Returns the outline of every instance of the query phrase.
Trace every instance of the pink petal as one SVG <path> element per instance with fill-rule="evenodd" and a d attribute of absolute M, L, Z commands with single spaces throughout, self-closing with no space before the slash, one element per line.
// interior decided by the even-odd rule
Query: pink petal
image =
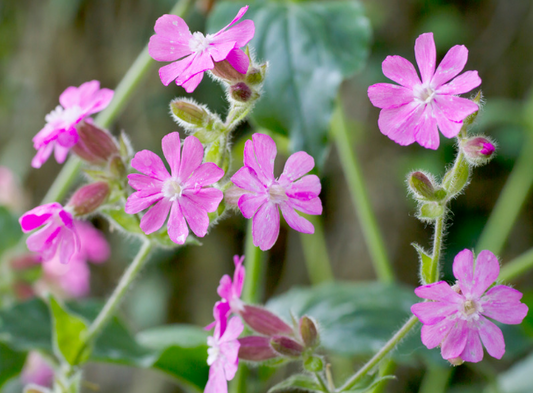
<path fill-rule="evenodd" d="M 426 105 L 426 107 L 420 118 L 416 128 L 415 135 L 415 140 L 423 147 L 435 150 L 439 147 L 440 138 L 439 133 L 437 127 L 437 121 L 433 115 L 432 110 L 430 105 Z"/>
<path fill-rule="evenodd" d="M 222 191 L 215 188 L 204 188 L 197 191 L 188 189 L 183 191 L 182 195 L 186 196 L 190 199 L 196 204 L 208 212 L 214 212 L 218 207 L 220 203 L 224 196 Z"/>
<path fill-rule="evenodd" d="M 248 70 L 250 61 L 248 57 L 245 52 L 236 48 L 231 51 L 227 55 L 226 59 L 233 68 L 242 74 L 246 74 Z"/>
<path fill-rule="evenodd" d="M 154 153 L 148 150 L 143 150 L 136 153 L 134 157 L 131 162 L 131 166 L 135 169 L 144 174 L 155 178 L 158 180 L 164 181 L 170 177 L 170 175 L 165 167 L 161 158 Z"/>
<path fill-rule="evenodd" d="M 439 322 L 445 318 L 458 311 L 458 307 L 455 303 L 435 302 L 424 302 L 420 303 L 417 303 L 411 306 L 411 312 L 424 324 L 432 325 Z"/>
<path fill-rule="evenodd" d="M 219 42 L 213 42 L 208 48 L 208 55 L 211 56 L 214 62 L 220 62 L 226 59 L 231 51 L 235 48 L 235 41 L 221 41 Z"/>
<path fill-rule="evenodd" d="M 128 184 L 134 189 L 138 191 L 145 189 L 157 189 L 161 190 L 163 183 L 162 181 L 153 177 L 148 176 L 141 174 L 134 173 L 128 175 Z"/>
<path fill-rule="evenodd" d="M 58 144 L 55 144 L 54 154 L 56 161 L 60 164 L 64 162 L 65 162 L 67 156 L 69 151 L 69 148 L 67 148 L 63 147 Z"/>
<path fill-rule="evenodd" d="M 23 231 L 28 232 L 37 228 L 44 224 L 55 214 L 59 212 L 62 208 L 61 204 L 55 202 L 39 206 L 27 212 L 19 218 L 19 222 Z"/>
<path fill-rule="evenodd" d="M 480 85 L 482 81 L 479 76 L 477 71 L 466 71 L 466 72 L 458 76 L 450 82 L 439 87 L 436 91 L 437 94 L 450 94 L 457 95 L 466 93 L 472 90 Z"/>
<path fill-rule="evenodd" d="M 306 214 L 315 215 L 321 215 L 323 210 L 322 205 L 320 198 L 317 197 L 310 200 L 301 200 L 293 198 L 289 198 L 286 202 L 289 206 L 296 210 L 300 211 Z"/>
<path fill-rule="evenodd" d="M 75 252 L 79 250 L 79 239 L 74 231 L 68 229 L 63 227 L 60 234 L 59 254 L 59 259 L 61 264 L 67 264 L 75 253 Z"/>
<path fill-rule="evenodd" d="M 477 255 L 473 280 L 472 295 L 479 298 L 483 295 L 490 285 L 495 282 L 498 277 L 500 269 L 497 257 L 491 252 L 487 250 L 483 250 Z"/>
<path fill-rule="evenodd" d="M 128 198 L 125 205 L 125 212 L 128 214 L 136 214 L 152 205 L 163 198 L 163 194 L 159 193 L 146 197 L 141 196 L 140 192 L 136 192 L 131 195 Z"/>
<path fill-rule="evenodd" d="M 413 90 L 405 87 L 386 83 L 380 83 L 369 86 L 368 91 L 368 96 L 371 102 L 375 107 L 391 109 L 407 104 L 414 100 Z"/>
<path fill-rule="evenodd" d="M 292 207 L 291 207 L 286 203 L 281 203 L 280 208 L 285 219 L 288 225 L 293 229 L 302 233 L 310 234 L 314 234 L 314 227 L 308 220 L 303 217 L 299 216 Z"/>
<path fill-rule="evenodd" d="M 285 179 L 289 182 L 293 182 L 295 181 L 313 169 L 315 164 L 313 157 L 303 151 L 299 151 L 291 155 L 287 160 L 284 167 L 282 174 L 280 178 L 281 183 L 281 178 Z M 318 180 L 318 191 L 317 196 L 320 191 L 320 183 Z"/>
<path fill-rule="evenodd" d="M 436 59 L 436 51 L 433 33 L 424 33 L 418 37 L 415 43 L 415 55 L 416 59 L 421 75 L 423 83 L 429 82 L 433 76 L 435 71 Z"/>
<path fill-rule="evenodd" d="M 162 147 L 163 153 L 170 167 L 171 171 L 171 177 L 176 177 L 177 176 L 180 164 L 180 149 L 181 147 L 180 136 L 178 132 L 173 132 L 163 137 L 162 142 Z"/>
<path fill-rule="evenodd" d="M 460 356 L 464 361 L 471 362 L 475 363 L 481 361 L 483 358 L 483 349 L 479 335 L 478 330 L 474 328 L 468 329 L 466 345 L 463 351 Z"/>
<path fill-rule="evenodd" d="M 234 279 L 233 286 L 234 284 L 235 295 L 240 298 L 242 291 L 243 287 L 245 278 L 245 269 L 242 263 L 243 263 L 244 259 L 244 255 L 238 260 L 241 262 L 237 263 L 236 262 L 236 266 L 234 274 Z"/>
<path fill-rule="evenodd" d="M 193 92 L 203 79 L 203 72 L 202 72 L 195 75 L 189 79 L 185 82 L 184 81 L 181 85 L 185 90 L 186 92 L 191 93 Z"/>
<path fill-rule="evenodd" d="M 232 317 L 229 321 L 226 329 L 219 341 L 221 343 L 225 343 L 234 341 L 238 343 L 237 339 L 244 329 L 244 325 L 239 317 Z M 235 361 L 237 359 L 237 355 L 233 356 L 229 355 L 231 356 L 227 356 L 231 361 Z"/>
<path fill-rule="evenodd" d="M 435 103 L 443 113 L 445 117 L 453 121 L 459 122 L 464 120 L 467 116 L 475 112 L 479 109 L 478 105 L 472 101 L 464 98 L 450 95 L 436 95 L 434 99 Z"/>
<path fill-rule="evenodd" d="M 503 335 L 501 330 L 493 323 L 485 318 L 481 316 L 477 322 L 479 330 L 479 334 L 481 338 L 483 344 L 487 350 L 487 351 L 493 358 L 501 359 L 505 352 L 505 344 Z"/>
<path fill-rule="evenodd" d="M 114 91 L 106 88 L 105 88 L 98 91 L 91 99 L 86 101 L 82 107 L 84 110 L 85 115 L 90 115 L 101 111 L 107 107 L 111 101 L 114 95 Z"/>
<path fill-rule="evenodd" d="M 216 182 L 221 179 L 224 175 L 224 171 L 215 164 L 211 162 L 207 162 L 209 163 L 204 163 L 197 167 L 192 174 L 183 185 L 185 189 L 186 188 L 196 188 L 199 186 L 207 186 L 212 184 Z"/>
<path fill-rule="evenodd" d="M 267 203 L 268 199 L 267 194 L 245 194 L 240 197 L 238 201 L 238 206 L 241 212 L 245 218 L 249 219 L 253 217 L 256 212 L 263 204 Z"/>
<path fill-rule="evenodd" d="M 266 185 L 270 185 L 274 180 L 273 172 L 274 168 L 274 163 L 277 152 L 275 143 L 271 137 L 265 134 L 255 133 L 252 138 L 253 149 L 247 148 L 248 144 L 245 145 L 244 165 L 252 167 L 256 172 L 260 180 Z"/>
<path fill-rule="evenodd" d="M 482 314 L 486 316 L 494 319 L 499 322 L 507 324 L 520 324 L 527 314 L 528 308 L 525 304 L 521 303 L 522 293 L 512 288 L 502 285 L 497 285 L 492 288 L 482 297 L 480 302 L 483 309 Z"/>
<path fill-rule="evenodd" d="M 433 283 L 416 288 L 414 292 L 419 297 L 425 299 L 441 302 L 458 304 L 464 301 L 462 296 L 458 294 L 444 281 Z"/>
<path fill-rule="evenodd" d="M 236 48 L 240 48 L 246 46 L 253 37 L 255 32 L 255 26 L 253 20 L 244 20 L 236 26 L 228 30 L 219 32 L 214 35 L 213 43 L 228 42 L 233 42 Z"/>
<path fill-rule="evenodd" d="M 182 212 L 189 226 L 193 233 L 199 237 L 203 237 L 206 235 L 209 224 L 209 219 L 206 210 L 200 207 L 196 204 L 190 199 L 186 196 L 182 195 L 182 196 L 179 200 L 179 204 Z"/>
<path fill-rule="evenodd" d="M 229 275 L 225 274 L 221 279 L 218 287 L 217 290 L 218 295 L 223 299 L 225 299 L 228 303 L 231 299 L 232 293 L 232 281 Z"/>
<path fill-rule="evenodd" d="M 462 127 L 463 123 L 461 122 L 455 122 L 447 118 L 443 113 L 439 106 L 432 102 L 433 113 L 436 118 L 438 127 L 441 132 L 444 136 L 448 138 L 452 138 L 456 137 L 459 133 Z"/>
<path fill-rule="evenodd" d="M 162 83 L 167 86 L 173 81 L 177 79 L 184 71 L 186 69 L 190 66 L 194 59 L 194 55 L 192 55 L 162 67 L 159 70 L 159 75 Z"/>
<path fill-rule="evenodd" d="M 50 156 L 53 150 L 54 146 L 55 143 L 51 143 L 49 144 L 44 146 L 38 149 L 37 153 L 36 154 L 32 160 L 31 164 L 33 168 L 40 168 L 47 160 Z"/>
<path fill-rule="evenodd" d="M 278 237 L 280 226 L 280 219 L 278 207 L 272 203 L 269 202 L 262 205 L 254 216 L 252 224 L 252 233 L 254 245 L 259 247 L 263 251 L 271 249 Z"/>
<path fill-rule="evenodd" d="M 75 223 L 76 230 L 80 239 L 82 253 L 84 254 L 86 259 L 94 263 L 98 263 L 105 262 L 110 257 L 110 247 L 105 237 L 102 232 L 93 227 L 90 223 L 76 220 Z"/>
<path fill-rule="evenodd" d="M 162 227 L 166 220 L 170 210 L 172 203 L 169 199 L 163 198 L 158 202 L 141 218 L 140 227 L 143 231 L 147 235 L 152 233 L 158 230 Z"/>
<path fill-rule="evenodd" d="M 463 294 L 468 297 L 471 295 L 472 284 L 474 271 L 474 256 L 471 250 L 465 249 L 457 254 L 454 259 L 453 266 L 453 273 L 455 277 L 458 281 L 459 286 Z"/>
<path fill-rule="evenodd" d="M 383 61 L 382 65 L 382 69 L 383 73 L 386 77 L 399 84 L 403 86 L 408 88 L 412 88 L 416 85 L 421 84 L 420 80 L 412 63 L 400 56 L 387 56 L 387 58 Z"/>
<path fill-rule="evenodd" d="M 257 193 L 266 193 L 266 189 L 264 185 L 259 179 L 255 171 L 248 166 L 244 166 L 237 171 L 232 177 L 231 180 L 237 187 Z"/>
<path fill-rule="evenodd" d="M 183 42 L 173 39 L 172 40 L 167 37 L 159 35 L 153 35 L 150 39 L 148 46 L 149 55 L 156 61 L 174 61 L 193 53 L 189 46 L 188 42 Z"/>
<path fill-rule="evenodd" d="M 400 145 L 408 145 L 413 143 L 415 139 L 416 126 L 424 109 L 424 105 L 419 105 L 418 103 L 412 102 L 412 103 L 393 109 L 382 109 L 378 121 L 378 125 L 381 132 Z"/>
<path fill-rule="evenodd" d="M 181 210 L 179 203 L 176 201 L 173 202 L 167 226 L 169 236 L 172 241 L 177 244 L 184 244 L 188 236 L 189 232 L 186 222 Z"/>
<path fill-rule="evenodd" d="M 78 97 L 76 105 L 77 105 L 83 108 L 90 106 L 90 105 L 100 88 L 100 82 L 96 80 L 86 82 L 79 86 L 78 91 Z"/>
<path fill-rule="evenodd" d="M 454 325 L 442 343 L 441 350 L 441 354 L 444 359 L 450 359 L 454 358 L 459 357 L 465 348 L 468 335 L 468 331 L 467 322 L 461 319 L 456 319 Z"/>
<path fill-rule="evenodd" d="M 248 9 L 248 6 L 243 6 L 238 12 L 234 19 L 227 25 L 214 35 L 214 36 L 218 36 L 239 21 L 244 15 Z"/>
<path fill-rule="evenodd" d="M 74 86 L 71 86 L 66 89 L 62 93 L 59 98 L 60 105 L 64 108 L 69 108 L 75 106 L 80 106 L 78 88 Z M 96 83 L 96 89 L 100 88 L 99 87 L 99 81 L 86 82 L 89 83 Z"/>
<path fill-rule="evenodd" d="M 57 243 L 56 239 L 59 235 L 62 228 L 54 224 L 50 224 L 30 235 L 26 241 L 27 246 L 30 251 L 41 253 L 48 249 L 52 249 L 52 257 L 57 247 Z"/>
<path fill-rule="evenodd" d="M 182 157 L 181 161 L 178 174 L 178 180 L 184 184 L 191 175 L 201 164 L 203 159 L 204 153 L 203 145 L 201 143 L 195 136 L 189 136 L 184 140 L 183 145 Z"/>
<path fill-rule="evenodd" d="M 176 80 L 176 84 L 182 85 L 190 79 L 197 74 L 214 68 L 214 64 L 212 59 L 210 55 L 206 51 L 201 53 L 193 55 L 192 57 L 192 61 L 188 68 L 179 75 Z"/>
<path fill-rule="evenodd" d="M 443 84 L 449 81 L 459 74 L 463 69 L 467 61 L 468 55 L 468 51 L 466 47 L 462 45 L 456 45 L 449 50 L 439 65 L 431 82 L 432 88 L 438 89 Z"/>
<path fill-rule="evenodd" d="M 205 388 L 204 393 L 228 393 L 227 382 L 225 376 L 225 374 L 222 363 L 219 361 L 217 361 L 210 367 L 209 378 Z"/>
<path fill-rule="evenodd" d="M 158 35 L 183 44 L 188 43 L 192 36 L 186 23 L 182 18 L 176 15 L 169 14 L 165 14 L 158 19 L 155 24 L 154 30 Z"/>
<path fill-rule="evenodd" d="M 455 324 L 455 320 L 451 320 L 447 318 L 433 325 L 423 325 L 421 329 L 421 340 L 424 345 L 429 349 L 435 348 L 440 345 Z"/>
<path fill-rule="evenodd" d="M 225 343 L 220 344 L 221 353 L 222 352 L 227 356 L 227 362 L 224 362 L 224 366 L 225 378 L 229 381 L 233 379 L 238 369 L 238 352 L 240 347 L 240 343 L 236 340 Z M 230 357 L 236 359 L 233 361 L 230 360 Z"/>
<path fill-rule="evenodd" d="M 60 210 L 58 213 L 58 216 L 61 221 L 61 224 L 65 227 L 71 230 L 74 230 L 73 219 L 72 215 L 68 212 L 64 210 Z"/>

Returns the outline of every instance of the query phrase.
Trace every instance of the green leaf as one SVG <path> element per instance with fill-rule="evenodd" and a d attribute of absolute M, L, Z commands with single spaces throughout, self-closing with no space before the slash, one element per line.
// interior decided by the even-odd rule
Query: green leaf
<path fill-rule="evenodd" d="M 440 217 L 444 214 L 444 207 L 440 203 L 436 202 L 425 202 L 420 207 L 419 212 L 417 217 L 422 220 L 427 220 L 432 221 Z"/>
<path fill-rule="evenodd" d="M 411 243 L 417 252 L 419 256 L 420 266 L 419 272 L 421 280 L 425 284 L 433 282 L 432 273 L 432 257 L 426 253 L 422 247 L 415 243 Z"/>
<path fill-rule="evenodd" d="M 267 393 L 278 393 L 295 390 L 299 391 L 310 392 L 324 392 L 321 386 L 316 382 L 315 378 L 309 375 L 303 374 L 296 374 L 272 387 Z"/>
<path fill-rule="evenodd" d="M 255 35 L 250 44 L 260 61 L 268 61 L 269 67 L 263 88 L 263 93 L 251 116 L 253 121 L 259 126 L 290 137 L 292 151 L 304 150 L 308 152 L 321 164 L 324 160 L 327 147 L 329 126 L 341 82 L 363 67 L 367 58 L 371 32 L 369 22 L 360 3 L 356 1 L 303 2 L 258 1 L 251 4 L 245 17 L 255 22 Z M 217 31 L 233 19 L 239 8 L 246 3 L 219 2 L 208 19 L 209 32 Z"/>
<path fill-rule="evenodd" d="M 16 217 L 4 206 L 0 206 L 0 234 L 1 232 L 0 241 L 0 255 L 5 251 L 10 248 L 16 245 L 22 236 L 22 232 L 18 221 Z"/>
<path fill-rule="evenodd" d="M 52 314 L 53 328 L 53 339 L 54 351 L 56 355 L 72 365 L 82 364 L 87 360 L 90 355 L 90 348 L 86 344 L 85 337 L 88 331 L 88 323 L 83 319 L 78 316 L 73 314 L 62 305 L 51 295 L 49 298 L 49 306 Z"/>
<path fill-rule="evenodd" d="M 110 220 L 112 224 L 121 229 L 127 232 L 134 234 L 144 234 L 140 228 L 140 224 L 137 215 L 133 215 L 127 214 L 122 206 L 112 206 L 104 208 L 99 211 Z"/>
<path fill-rule="evenodd" d="M 377 374 L 372 375 L 367 375 L 358 383 L 352 388 L 347 390 L 343 390 L 340 392 L 351 393 L 361 393 L 368 392 L 374 389 L 380 383 L 385 380 L 396 379 L 396 377 L 392 375 L 380 376 Z"/>
<path fill-rule="evenodd" d="M 20 373 L 24 365 L 26 356 L 25 354 L 15 351 L 4 344 L 0 343 L 0 388 L 10 379 L 14 377 Z"/>
<path fill-rule="evenodd" d="M 209 368 L 207 364 L 207 339 L 208 333 L 201 328 L 189 325 L 169 325 L 144 331 L 138 334 L 137 338 L 140 343 L 146 347 L 159 352 L 158 358 L 151 367 L 161 370 L 182 382 L 202 392 L 208 379 Z"/>

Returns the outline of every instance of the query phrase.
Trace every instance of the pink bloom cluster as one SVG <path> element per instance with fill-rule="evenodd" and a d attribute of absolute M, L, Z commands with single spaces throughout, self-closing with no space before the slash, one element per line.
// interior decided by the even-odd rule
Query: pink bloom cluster
<path fill-rule="evenodd" d="M 67 264 L 74 254 L 80 251 L 80 240 L 73 219 L 72 214 L 64 209 L 59 203 L 49 203 L 35 208 L 25 213 L 19 220 L 22 230 L 26 233 L 38 229 L 36 232 L 29 236 L 26 242 L 28 250 L 39 253 L 43 260 L 50 260 L 57 256 L 61 264 Z"/>
<path fill-rule="evenodd" d="M 235 173 L 231 179 L 234 184 L 243 191 L 238 201 L 238 206 L 245 218 L 253 218 L 252 228 L 254 245 L 259 246 L 261 250 L 268 250 L 273 246 L 279 234 L 280 222 L 279 208 L 290 227 L 302 233 L 314 234 L 314 227 L 308 220 L 297 214 L 295 210 L 312 215 L 320 215 L 322 211 L 322 203 L 318 196 L 321 190 L 320 179 L 315 175 L 303 176 L 314 168 L 314 158 L 302 151 L 294 153 L 288 158 L 282 174 L 277 180 L 274 176 L 274 163 L 277 152 L 275 143 L 270 136 L 257 133 L 250 140 L 246 141 L 244 152 L 244 166 Z"/>
<path fill-rule="evenodd" d="M 180 157 L 181 142 L 178 131 L 165 136 L 162 140 L 162 148 L 165 157 L 170 166 L 170 174 L 162 161 L 154 152 L 144 150 L 137 153 L 131 162 L 131 166 L 144 174 L 128 174 L 129 185 L 137 191 L 128 197 L 125 207 L 126 214 L 135 214 L 155 204 L 141 219 L 140 227 L 147 234 L 153 233 L 162 227 L 170 213 L 167 226 L 170 239 L 177 244 L 184 244 L 189 233 L 188 225 L 195 235 L 202 237 L 206 235 L 209 224 L 208 212 L 214 212 L 223 198 L 223 192 L 213 187 L 206 187 L 221 179 L 225 172 L 213 163 L 202 163 L 204 155 L 204 150 L 200 141 L 194 136 L 187 137 L 183 143 L 183 150 Z"/>
<path fill-rule="evenodd" d="M 239 48 L 244 47 L 253 37 L 255 30 L 254 23 L 250 20 L 245 20 L 238 25 L 234 26 L 244 15 L 249 6 L 240 9 L 233 21 L 217 33 L 204 36 L 200 31 L 192 34 L 184 20 L 176 15 L 163 15 L 156 22 L 154 29 L 156 34 L 151 37 L 149 44 L 149 55 L 157 61 L 169 61 L 174 62 L 159 69 L 159 73 L 162 83 L 167 87 L 174 79 L 176 84 L 183 87 L 189 93 L 193 92 L 202 80 L 204 72 L 215 67 L 214 62 L 228 61 L 232 67 L 242 74 L 247 72 L 249 64 L 248 56 Z"/>
<path fill-rule="evenodd" d="M 480 252 L 474 264 L 474 254 L 466 248 L 455 257 L 452 270 L 458 282 L 452 287 L 443 281 L 419 287 L 415 291 L 416 295 L 431 301 L 415 304 L 410 308 L 423 324 L 421 335 L 422 342 L 430 349 L 440 345 L 442 357 L 456 364 L 463 361 L 478 362 L 483 358 L 483 344 L 491 356 L 500 359 L 506 350 L 502 332 L 488 317 L 505 324 L 520 324 L 528 312 L 528 307 L 520 301 L 522 295 L 519 291 L 503 285 L 496 285 L 488 289 L 498 277 L 500 268 L 497 258 L 488 250 Z"/>
<path fill-rule="evenodd" d="M 96 113 L 106 108 L 113 97 L 113 91 L 109 89 L 100 89 L 100 81 L 93 80 L 85 83 L 78 87 L 70 86 L 60 95 L 59 100 L 60 104 L 50 113 L 45 118 L 47 123 L 43 129 L 39 131 L 33 139 L 34 148 L 38 151 L 32 161 L 33 168 L 40 168 L 53 152 L 58 163 L 64 163 L 69 150 L 78 142 L 79 137 L 76 129 L 76 125 L 88 116 Z"/>
<path fill-rule="evenodd" d="M 436 50 L 432 32 L 418 36 L 415 45 L 415 56 L 421 75 L 421 81 L 411 62 L 400 56 L 388 56 L 383 62 L 382 67 L 384 75 L 401 86 L 381 82 L 368 88 L 368 96 L 373 105 L 381 109 L 378 124 L 382 133 L 401 145 L 409 145 L 416 141 L 425 148 L 437 149 L 439 145 L 439 129 L 447 139 L 457 136 L 466 117 L 478 110 L 478 105 L 472 101 L 456 96 L 470 91 L 481 84 L 477 71 L 468 71 L 459 76 L 467 61 L 468 51 L 463 45 L 457 45 L 450 49 L 436 70 Z"/>

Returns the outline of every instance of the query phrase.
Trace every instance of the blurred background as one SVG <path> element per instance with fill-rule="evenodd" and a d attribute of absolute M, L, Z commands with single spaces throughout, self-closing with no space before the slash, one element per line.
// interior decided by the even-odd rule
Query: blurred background
<path fill-rule="evenodd" d="M 454 157 L 453 142 L 442 137 L 439 151 L 426 150 L 418 145 L 401 147 L 382 135 L 377 128 L 378 110 L 369 103 L 366 93 L 369 84 L 385 81 L 380 64 L 387 55 L 398 54 L 414 62 L 413 45 L 418 34 L 433 31 L 440 60 L 452 45 L 463 44 L 469 49 L 468 69 L 478 71 L 483 81 L 482 87 L 485 103 L 476 127 L 499 143 L 498 155 L 489 165 L 475 170 L 474 178 L 464 194 L 452 203 L 453 216 L 449 223 L 444 260 L 446 278 L 451 279 L 451 262 L 458 251 L 475 246 L 490 213 L 533 128 L 533 97 L 531 93 L 533 70 L 533 2 L 527 0 L 363 0 L 373 33 L 370 57 L 363 71 L 341 85 L 344 108 L 352 133 L 352 143 L 360 161 L 372 203 L 397 275 L 402 282 L 412 286 L 417 285 L 417 254 L 410 244 L 416 242 L 429 248 L 433 228 L 415 219 L 416 205 L 406 193 L 405 179 L 410 170 L 423 169 L 441 176 Z M 20 180 L 25 192 L 23 211 L 38 204 L 61 167 L 51 159 L 39 171 L 29 167 L 34 150 L 30 139 L 44 126 L 44 116 L 57 105 L 58 96 L 66 87 L 94 79 L 100 80 L 103 87 L 114 88 L 153 33 L 154 21 L 173 7 L 174 0 L 0 0 L 0 164 L 10 168 Z M 233 271 L 232 255 L 243 253 L 246 222 L 240 214 L 230 214 L 202 240 L 203 247 L 190 247 L 174 252 L 159 252 L 129 295 L 123 309 L 125 318 L 134 331 L 169 323 L 190 323 L 204 326 L 212 320 L 212 305 L 218 298 L 216 290 L 220 277 Z M 321 174 L 324 227 L 329 257 L 335 277 L 344 280 L 373 280 L 375 276 L 335 147 L 331 145 Z M 169 117 L 168 101 L 187 94 L 174 84 L 166 88 L 159 81 L 156 62 L 110 131 L 117 135 L 122 129 L 129 135 L 135 149 L 149 149 L 159 154 L 161 137 L 180 128 Z M 282 223 L 281 236 L 267 256 L 263 302 L 298 285 L 309 285 L 300 236 Z M 88 365 L 86 379 L 99 386 L 99 392 L 169 393 L 182 391 L 159 373 L 109 365 Z M 104 220 L 96 218 L 93 223 L 106 234 L 113 248 L 108 263 L 92 266 L 91 295 L 98 298 L 109 294 L 132 256 L 131 241 L 111 232 Z M 533 247 L 533 202 L 528 196 L 500 257 L 503 264 Z M 225 113 L 224 91 L 206 77 L 192 97 L 220 113 Z M 423 376 L 423 368 L 403 367 L 396 372 L 400 379 L 388 383 L 387 392 L 417 391 Z M 456 369 L 449 391 L 460 392 L 465 384 L 482 383 L 488 374 L 473 367 Z M 202 0 L 195 3 L 186 18 L 192 30 L 204 30 L 206 17 L 215 1 Z M 238 129 L 235 141 L 236 150 L 242 151 L 243 139 L 253 131 L 248 123 Z M 498 362 L 486 361 L 489 366 L 502 371 L 526 354 L 519 351 L 511 360 Z M 531 272 L 512 284 L 525 293 L 533 289 Z M 235 170 L 242 163 L 237 155 L 234 161 Z M 280 165 L 287 158 L 279 155 Z"/>

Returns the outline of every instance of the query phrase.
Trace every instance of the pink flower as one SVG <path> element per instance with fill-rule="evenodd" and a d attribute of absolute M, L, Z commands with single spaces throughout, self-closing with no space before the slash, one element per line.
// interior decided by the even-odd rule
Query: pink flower
<path fill-rule="evenodd" d="M 496 285 L 487 290 L 499 276 L 499 264 L 497 258 L 489 251 L 485 250 L 478 255 L 475 265 L 473 253 L 466 249 L 456 255 L 453 265 L 453 271 L 458 283 L 452 287 L 443 281 L 419 287 L 415 291 L 417 296 L 432 301 L 414 304 L 410 309 L 424 325 L 421 332 L 422 343 L 430 349 L 440 345 L 442 358 L 454 361 L 480 362 L 483 357 L 482 342 L 491 356 L 500 359 L 506 350 L 502 332 L 488 317 L 505 324 L 520 324 L 528 311 L 528 307 L 520 301 L 522 295 L 519 291 L 503 285 Z"/>
<path fill-rule="evenodd" d="M 10 169 L 4 166 L 0 166 L 0 206 L 5 206 L 12 209 L 19 209 L 24 203 L 24 199 L 25 199 L 18 180 Z"/>
<path fill-rule="evenodd" d="M 164 155 L 170 166 L 170 175 L 161 159 L 151 151 L 145 150 L 138 152 L 132 160 L 131 166 L 144 174 L 128 174 L 129 185 L 138 191 L 134 193 L 127 199 L 125 210 L 128 214 L 135 214 L 156 203 L 141 219 L 140 227 L 147 234 L 153 233 L 162 227 L 170 211 L 170 215 L 167 226 L 170 239 L 177 244 L 184 244 L 189 233 L 187 223 L 196 236 L 202 237 L 206 235 L 209 224 L 208 212 L 214 212 L 217 208 L 223 197 L 222 191 L 208 186 L 220 180 L 225 172 L 213 163 L 202 163 L 204 153 L 203 146 L 195 136 L 188 136 L 183 143 L 183 151 L 180 158 L 180 140 L 179 133 L 175 132 L 165 136 L 162 141 L 162 147 Z"/>
<path fill-rule="evenodd" d="M 255 29 L 253 21 L 245 20 L 236 26 L 234 26 L 244 15 L 249 6 L 242 7 L 232 22 L 215 34 L 205 36 L 200 32 L 190 33 L 188 26 L 183 19 L 175 15 L 163 15 L 156 22 L 154 30 L 156 34 L 151 37 L 149 44 L 149 55 L 157 61 L 170 61 L 174 62 L 159 69 L 159 73 L 162 83 L 167 87 L 174 79 L 176 84 L 183 87 L 189 93 L 193 92 L 203 78 L 203 73 L 214 68 L 214 62 L 220 62 L 226 60 L 239 72 L 243 74 L 247 72 L 249 64 L 248 56 L 239 48 L 244 47 L 253 37 Z"/>
<path fill-rule="evenodd" d="M 239 317 L 232 317 L 227 324 L 227 328 L 225 323 L 220 323 L 221 319 L 225 319 L 225 317 L 215 312 L 215 316 L 216 324 L 213 336 L 208 337 L 208 345 L 209 345 L 207 362 L 210 367 L 209 378 L 205 388 L 204 393 L 227 393 L 227 381 L 233 380 L 238 368 L 238 354 L 240 345 L 238 338 L 244 329 L 244 326 Z"/>
<path fill-rule="evenodd" d="M 389 56 L 383 61 L 382 68 L 385 76 L 402 86 L 385 83 L 376 84 L 369 87 L 368 96 L 374 106 L 381 108 L 378 124 L 382 133 L 401 145 L 409 145 L 416 141 L 423 147 L 437 149 L 439 145 L 438 127 L 445 137 L 450 138 L 457 136 L 466 117 L 478 110 L 478 105 L 472 101 L 456 96 L 470 91 L 481 84 L 477 71 L 468 71 L 455 78 L 463 69 L 467 61 L 468 51 L 463 45 L 457 45 L 450 49 L 436 70 L 436 50 L 432 32 L 418 36 L 415 45 L 415 55 L 422 78 L 421 82 L 412 64 L 401 56 Z"/>
<path fill-rule="evenodd" d="M 73 222 L 72 214 L 67 211 L 58 203 L 50 203 L 35 208 L 25 213 L 19 220 L 23 232 L 29 232 L 42 226 L 44 226 L 28 237 L 26 241 L 27 246 L 30 251 L 39 253 L 43 260 L 50 260 L 57 254 L 61 263 L 65 264 L 69 262 L 73 255 L 80 250 L 80 240 Z"/>
<path fill-rule="evenodd" d="M 236 172 L 231 179 L 236 186 L 247 192 L 238 199 L 238 206 L 245 218 L 253 218 L 252 229 L 254 245 L 259 246 L 261 250 L 267 250 L 271 248 L 279 235 L 280 219 L 278 207 L 281 209 L 283 216 L 291 228 L 303 233 L 314 234 L 314 227 L 309 221 L 296 213 L 295 209 L 311 215 L 318 215 L 322 213 L 322 204 L 318 196 L 321 190 L 321 185 L 318 177 L 314 175 L 302 176 L 314 168 L 314 159 L 304 151 L 296 152 L 290 156 L 279 179 L 274 179 L 274 162 L 277 152 L 275 142 L 267 135 L 257 133 L 252 136 L 252 141 L 246 141 L 244 152 L 244 166 Z"/>
<path fill-rule="evenodd" d="M 28 355 L 23 369 L 21 373 L 21 379 L 24 384 L 34 384 L 40 386 L 47 387 L 51 387 L 53 382 L 54 374 L 54 370 L 37 351 L 31 351 Z"/>
<path fill-rule="evenodd" d="M 59 100 L 60 104 L 50 113 L 45 118 L 47 123 L 43 129 L 33 138 L 34 148 L 38 151 L 32 161 L 32 166 L 39 169 L 49 157 L 54 149 L 55 158 L 59 164 L 64 162 L 70 148 L 74 146 L 77 142 L 79 137 L 76 129 L 76 125 L 88 116 L 101 111 L 108 106 L 114 94 L 112 90 L 105 88 L 101 90 L 99 81 L 94 80 L 83 84 L 78 88 L 73 86 L 69 87 L 60 95 Z"/>

